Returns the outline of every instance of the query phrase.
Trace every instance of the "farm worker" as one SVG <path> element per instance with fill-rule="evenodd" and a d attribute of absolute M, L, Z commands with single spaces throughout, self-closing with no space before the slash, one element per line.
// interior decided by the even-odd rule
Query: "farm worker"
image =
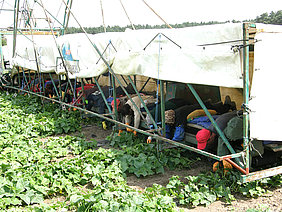
<path fill-rule="evenodd" d="M 133 116 L 134 118 L 134 126 L 135 128 L 139 128 L 141 115 L 140 114 L 131 101 L 131 100 L 128 100 L 125 104 L 120 106 L 118 112 L 122 114 L 123 117 L 124 115 L 124 121 L 126 125 L 130 125 Z M 149 96 L 143 95 L 145 96 L 142 96 L 143 101 L 148 103 L 156 101 L 155 100 L 153 96 Z M 139 97 L 137 96 L 136 96 L 132 98 L 132 100 L 140 110 L 141 107 L 141 101 Z M 127 128 L 128 131 L 133 131 L 129 128 Z"/>
<path fill-rule="evenodd" d="M 198 141 L 197 148 L 199 149 L 211 152 L 217 151 L 217 155 L 221 156 L 229 154 L 229 151 L 227 147 L 213 125 L 209 125 L 208 129 L 203 129 L 199 131 L 196 135 L 197 143 Z M 234 141 L 242 138 L 243 126 L 243 122 L 241 116 L 243 111 L 235 111 L 237 110 L 220 115 L 215 121 L 220 129 L 222 130 L 228 139 Z M 232 165 L 224 160 L 222 161 L 225 173 L 232 169 Z M 220 162 L 216 161 L 213 165 L 213 171 L 215 171 L 220 167 Z M 225 132 L 230 131 L 227 133 Z"/>
<path fill-rule="evenodd" d="M 198 104 L 193 104 L 191 105 L 185 105 L 176 109 L 174 109 L 175 122 L 174 124 L 175 128 L 174 133 L 172 140 L 177 141 L 183 141 L 185 136 L 185 128 L 187 121 L 187 117 L 196 110 L 202 109 L 202 107 Z M 228 112 L 229 110 L 235 108 L 231 105 L 234 105 L 233 103 L 231 104 L 231 101 L 229 96 L 227 96 L 224 103 L 221 102 L 213 103 L 212 104 L 210 100 L 205 101 L 204 103 L 207 108 L 216 111 L 216 113 L 220 114 Z M 172 126 L 172 123 L 167 127 Z"/>
<path fill-rule="evenodd" d="M 92 93 L 88 94 L 86 98 L 86 99 L 88 102 L 87 106 L 86 104 L 86 109 L 89 110 L 91 110 L 93 106 L 96 107 L 98 107 L 98 113 L 100 114 L 104 114 L 106 105 L 101 93 L 97 86 L 96 87 L 92 89 Z M 109 91 L 113 88 L 109 86 L 103 86 L 101 89 L 106 99 L 107 98 L 111 96 L 111 91 Z M 120 87 L 116 87 L 115 91 L 117 97 L 125 95 L 125 94 L 122 88 L 119 86 Z M 134 93 L 134 89 L 133 91 L 132 88 L 130 85 L 125 88 L 129 94 Z"/>
<path fill-rule="evenodd" d="M 165 103 L 165 110 L 172 110 L 188 104 L 188 102 L 182 99 L 178 98 L 174 98 L 167 100 Z M 152 116 L 155 120 L 155 122 L 160 122 L 161 120 L 161 104 L 158 104 L 150 110 L 151 117 Z M 149 116 L 147 115 L 146 119 L 149 124 L 152 124 L 152 121 L 151 121 Z M 156 113 L 157 110 L 157 115 Z"/>
<path fill-rule="evenodd" d="M 216 148 L 217 150 L 217 154 L 220 156 L 225 155 L 226 152 L 229 153 L 229 151 L 226 151 L 224 142 L 223 141 L 219 136 L 218 132 L 217 131 L 213 125 L 211 125 L 206 129 L 199 130 L 197 134 L 196 133 L 197 147 L 198 149 L 207 151 L 212 152 L 214 152 Z M 237 110 L 223 114 L 216 119 L 215 121 L 220 129 L 224 131 L 227 126 L 228 122 L 234 117 L 238 117 L 237 122 L 241 122 L 242 124 L 242 119 L 238 116 L 242 116 L 242 111 L 235 111 Z M 233 129 L 233 131 L 235 130 L 239 132 L 241 132 L 240 135 L 243 133 L 242 125 L 238 124 L 237 125 L 238 127 Z M 235 139 L 233 138 L 228 138 L 233 140 Z M 233 133 L 234 135 L 233 137 L 237 135 Z M 240 136 L 237 138 L 242 137 Z"/>

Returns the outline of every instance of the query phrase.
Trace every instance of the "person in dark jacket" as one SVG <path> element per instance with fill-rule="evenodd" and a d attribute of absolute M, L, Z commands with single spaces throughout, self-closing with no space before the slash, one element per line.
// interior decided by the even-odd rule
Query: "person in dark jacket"
<path fill-rule="evenodd" d="M 185 136 L 185 128 L 187 121 L 187 116 L 194 111 L 203 108 L 198 104 L 191 104 L 189 105 L 185 105 L 178 108 L 174 109 L 174 114 L 175 120 L 173 125 L 175 126 L 174 134 L 172 140 L 177 141 L 183 141 Z M 207 109 L 215 110 L 218 114 L 223 114 L 230 111 L 231 110 L 235 110 L 236 106 L 234 102 L 232 102 L 229 96 L 226 96 L 224 103 L 222 102 L 212 103 L 210 99 L 205 101 L 204 102 L 205 105 Z M 171 129 L 167 130 L 173 126 L 171 124 L 166 126 L 166 132 L 172 131 Z M 171 138 L 171 135 L 168 135 L 167 138 Z"/>
<path fill-rule="evenodd" d="M 210 152 L 213 152 L 218 151 L 218 145 L 222 145 L 224 140 L 220 139 L 220 144 L 218 143 L 219 139 L 219 135 L 216 129 L 213 125 L 211 125 L 206 129 L 199 130 L 197 134 L 196 133 L 197 147 L 198 149 L 203 150 Z M 239 111 L 236 110 L 223 114 L 216 119 L 215 121 L 221 131 L 225 130 L 228 124 L 228 122 L 232 120 L 233 118 L 242 116 L 242 112 L 241 110 Z M 239 132 L 241 132 L 240 135 L 242 132 L 242 123 L 243 123 L 241 118 L 234 120 L 237 124 Z M 236 130 L 236 127 L 231 130 Z M 233 134 L 231 133 L 233 132 L 227 134 Z"/>

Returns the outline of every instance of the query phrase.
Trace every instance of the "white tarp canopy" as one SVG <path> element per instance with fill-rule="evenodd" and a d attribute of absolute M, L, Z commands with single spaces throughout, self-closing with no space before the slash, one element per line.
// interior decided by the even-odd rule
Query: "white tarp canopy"
<path fill-rule="evenodd" d="M 178 29 L 154 30 L 144 30 L 132 31 L 125 33 L 122 42 L 126 44 L 124 50 L 118 50 L 113 63 L 112 69 L 119 74 L 133 75 L 133 74 L 173 81 L 187 83 L 204 84 L 209 85 L 231 87 L 242 87 L 242 79 L 240 57 L 240 53 L 232 51 L 231 46 L 238 44 L 242 44 L 243 37 L 242 24 L 224 24 L 220 25 L 215 25 L 191 27 Z"/>
<path fill-rule="evenodd" d="M 114 33 L 102 33 L 88 36 L 97 47 L 111 67 L 115 73 L 125 75 L 139 75 L 173 81 L 187 83 L 205 84 L 209 85 L 242 88 L 242 76 L 240 54 L 238 51 L 233 51 L 232 46 L 242 44 L 243 36 L 242 24 L 222 24 L 216 25 L 190 27 L 178 29 L 165 29 L 139 30 Z M 72 34 L 62 36 L 57 38 L 57 42 L 64 55 L 70 78 L 87 78 L 101 75 L 107 71 L 107 67 L 87 38 L 85 34 Z M 64 67 L 61 66 L 56 68 L 56 60 L 58 65 L 63 61 L 58 61 L 59 53 L 55 46 L 55 42 L 48 38 L 44 39 L 36 39 L 36 46 L 39 50 L 41 72 L 47 72 L 57 70 L 58 74 L 64 72 Z M 12 64 L 36 70 L 33 46 L 31 42 L 25 42 L 17 40 L 17 55 L 13 60 Z"/>
<path fill-rule="evenodd" d="M 282 56 L 281 52 L 282 46 L 282 27 L 278 26 L 257 24 L 257 30 L 258 32 L 255 38 L 259 41 L 255 44 L 254 59 L 254 71 L 251 92 L 251 99 L 249 105 L 251 110 L 250 115 L 250 137 L 260 140 L 282 141 L 282 136 L 281 132 L 282 120 L 281 110 L 282 100 L 281 96 L 282 86 L 281 80 L 282 78 Z"/>
<path fill-rule="evenodd" d="M 35 50 L 36 49 L 38 56 L 38 61 L 39 67 L 41 72 L 46 73 L 53 72 L 56 68 L 56 58 L 59 54 L 54 41 L 52 35 L 26 35 L 18 34 L 16 40 L 16 51 L 14 56 L 11 61 L 11 65 L 16 66 L 22 67 L 27 69 L 38 70 L 36 61 Z M 13 46 L 13 36 L 7 36 L 7 42 L 9 46 Z"/>

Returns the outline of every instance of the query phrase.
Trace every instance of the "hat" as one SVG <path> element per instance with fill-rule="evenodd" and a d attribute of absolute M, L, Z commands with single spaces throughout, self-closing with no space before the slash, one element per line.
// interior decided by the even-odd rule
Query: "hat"
<path fill-rule="evenodd" d="M 198 132 L 196 135 L 196 139 L 198 143 L 197 146 L 197 148 L 201 150 L 205 149 L 205 148 L 207 144 L 207 142 L 211 135 L 211 132 L 210 131 L 206 129 L 203 129 L 199 131 Z"/>
<path fill-rule="evenodd" d="M 119 107 L 119 106 L 121 102 L 120 101 L 119 99 L 116 99 L 117 108 L 117 112 Z M 111 105 L 114 110 L 114 100 L 112 100 Z"/>
<path fill-rule="evenodd" d="M 175 111 L 173 110 L 168 110 L 166 111 L 165 112 L 165 124 L 174 124 L 175 120 Z"/>

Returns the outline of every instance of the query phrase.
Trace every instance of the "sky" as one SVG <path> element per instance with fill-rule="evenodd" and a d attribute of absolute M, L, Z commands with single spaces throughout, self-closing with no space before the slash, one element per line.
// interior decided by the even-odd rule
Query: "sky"
<path fill-rule="evenodd" d="M 186 0 L 145 0 L 150 7 L 154 9 L 162 19 L 164 19 L 167 23 L 172 24 L 187 22 L 229 21 L 236 20 L 241 21 L 255 18 L 263 13 L 268 12 L 282 10 L 282 0 L 266 0 L 262 1 L 256 0 L 238 0 L 234 1 L 220 0 L 198 0 L 194 1 Z M 83 27 L 96 27 L 104 24 L 103 23 L 101 4 L 102 4 L 105 25 L 110 26 L 117 25 L 122 26 L 131 25 L 124 10 L 120 2 L 122 1 L 129 18 L 133 24 L 142 24 L 157 25 L 165 23 L 159 18 L 144 4 L 143 0 L 73 0 L 72 12 Z M 42 3 L 47 10 L 60 21 L 63 22 L 64 5 L 61 0 L 37 0 L 38 2 Z M 13 26 L 13 12 L 1 11 L 0 16 L 0 27 Z M 28 0 L 30 9 L 32 7 L 36 18 L 46 18 L 41 7 L 34 3 L 34 0 Z M 15 0 L 0 0 L 0 8 L 7 9 L 12 9 L 14 4 Z M 70 19 L 70 26 L 79 27 L 72 17 Z M 40 21 L 47 26 L 47 22 L 42 19 L 38 19 L 38 24 Z M 27 0 L 20 0 L 21 5 Z"/>

